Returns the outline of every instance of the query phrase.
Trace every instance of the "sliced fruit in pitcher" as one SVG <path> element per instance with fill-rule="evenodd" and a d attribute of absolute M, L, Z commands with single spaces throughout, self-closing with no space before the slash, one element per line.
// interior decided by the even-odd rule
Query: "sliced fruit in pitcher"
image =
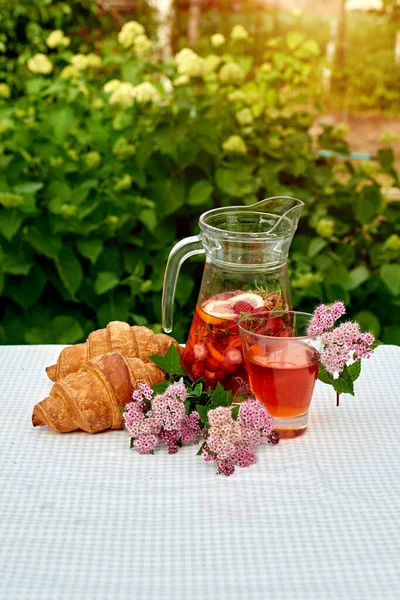
<path fill-rule="evenodd" d="M 246 292 L 235 295 L 228 299 L 222 300 L 213 300 L 206 303 L 202 306 L 202 311 L 213 317 L 221 319 L 236 319 L 241 312 L 250 312 L 255 309 L 260 308 L 264 306 L 264 301 L 261 296 L 252 292 Z"/>

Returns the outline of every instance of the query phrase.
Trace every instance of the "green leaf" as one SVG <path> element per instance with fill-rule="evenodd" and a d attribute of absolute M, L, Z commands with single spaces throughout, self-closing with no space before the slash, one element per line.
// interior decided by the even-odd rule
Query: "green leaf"
<path fill-rule="evenodd" d="M 224 388 L 219 381 L 216 387 L 212 394 L 211 399 L 211 408 L 215 408 L 219 406 L 230 406 L 233 400 L 231 391 L 223 389 Z"/>
<path fill-rule="evenodd" d="M 320 381 L 328 385 L 332 385 L 334 384 L 334 380 L 333 375 L 326 371 L 326 370 L 321 363 L 319 365 L 318 378 Z"/>
<path fill-rule="evenodd" d="M 44 255 L 48 258 L 55 260 L 60 252 L 62 246 L 61 237 L 47 235 L 35 228 L 30 228 L 26 235 L 26 241 L 35 249 L 38 254 Z"/>
<path fill-rule="evenodd" d="M 27 275 L 33 265 L 33 263 L 22 256 L 15 254 L 11 252 L 7 253 L 3 253 L 0 249 L 0 267 L 3 272 L 13 275 Z"/>
<path fill-rule="evenodd" d="M 0 211 L 0 234 L 4 237 L 9 241 L 14 237 L 22 223 L 24 219 L 23 216 L 19 215 L 16 210 L 9 210 L 5 209 Z"/>
<path fill-rule="evenodd" d="M 115 273 L 111 272 L 100 272 L 97 276 L 96 281 L 95 279 L 94 287 L 96 294 L 100 295 L 104 293 L 109 291 L 119 285 L 120 281 L 119 277 Z"/>
<path fill-rule="evenodd" d="M 85 239 L 77 241 L 77 248 L 79 253 L 86 258 L 90 260 L 93 265 L 101 253 L 103 249 L 103 243 L 100 239 L 95 239 L 89 240 Z"/>
<path fill-rule="evenodd" d="M 381 325 L 379 320 L 377 316 L 373 313 L 369 311 L 361 311 L 355 315 L 354 318 L 360 325 L 360 328 L 364 331 L 368 331 L 372 333 L 376 337 L 380 336 L 381 329 Z"/>
<path fill-rule="evenodd" d="M 75 299 L 75 294 L 82 282 L 83 278 L 83 271 L 80 263 L 72 249 L 68 247 L 63 247 L 55 260 L 55 264 L 59 275 L 64 286 L 71 296 L 74 301 Z"/>
<path fill-rule="evenodd" d="M 400 345 L 400 325 L 393 325 L 389 327 L 388 327 L 384 333 L 383 336 L 383 342 L 386 344 Z"/>
<path fill-rule="evenodd" d="M 355 208 L 355 214 L 357 219 L 363 224 L 369 223 L 372 220 L 380 213 L 383 203 L 382 195 L 378 186 L 374 185 L 368 185 L 363 188 L 361 192 L 357 197 Z"/>
<path fill-rule="evenodd" d="M 188 200 L 188 204 L 195 206 L 198 206 L 206 203 L 209 199 L 213 191 L 213 187 L 209 181 L 205 180 L 200 180 L 202 181 L 198 181 L 192 185 L 189 191 Z"/>
<path fill-rule="evenodd" d="M 400 265 L 396 264 L 383 264 L 380 270 L 380 276 L 382 280 L 393 295 L 396 296 L 400 294 Z"/>
<path fill-rule="evenodd" d="M 352 378 L 346 365 L 343 370 L 339 375 L 337 379 L 334 379 L 333 386 L 336 392 L 340 393 L 346 393 L 350 394 L 354 396 L 354 387 Z"/>
<path fill-rule="evenodd" d="M 208 412 L 211 408 L 210 406 L 196 405 L 196 410 L 198 413 L 200 417 L 201 421 L 204 425 L 207 425 L 208 419 Z"/>
<path fill-rule="evenodd" d="M 20 194 L 34 194 L 41 189 L 42 189 L 44 184 L 39 182 L 25 182 L 14 186 L 14 188 L 13 189 L 15 193 Z"/>
<path fill-rule="evenodd" d="M 384 149 L 379 149 L 377 154 L 378 160 L 380 165 L 383 169 L 388 170 L 392 169 L 394 165 L 394 154 L 392 149 L 390 148 L 382 148 Z"/>
<path fill-rule="evenodd" d="M 0 295 L 2 294 L 4 287 L 5 278 L 3 273 L 4 272 L 0 271 Z"/>
<path fill-rule="evenodd" d="M 353 290 L 357 288 L 370 278 L 370 273 L 367 267 L 363 265 L 360 265 L 349 272 L 347 281 L 343 282 L 344 288 L 349 291 Z"/>
<path fill-rule="evenodd" d="M 286 43 L 289 49 L 292 50 L 294 49 L 300 45 L 305 41 L 305 35 L 300 32 L 292 31 L 287 34 L 286 39 Z"/>
<path fill-rule="evenodd" d="M 240 407 L 238 406 L 234 406 L 232 409 L 231 414 L 232 412 L 232 418 L 236 421 L 238 419 Z"/>
<path fill-rule="evenodd" d="M 72 128 L 74 124 L 74 111 L 69 107 L 58 109 L 52 111 L 48 117 L 48 121 L 51 125 L 55 139 L 59 143 L 64 142 L 69 132 Z"/>
<path fill-rule="evenodd" d="M 111 321 L 127 321 L 129 317 L 130 311 L 132 304 L 132 300 L 128 292 L 120 289 L 114 291 L 97 310 L 97 317 L 100 327 L 105 327 Z M 80 290 L 80 296 L 82 296 L 82 287 Z M 95 296 L 97 302 L 98 296 Z"/>
<path fill-rule="evenodd" d="M 140 221 L 147 227 L 150 232 L 153 232 L 156 228 L 158 223 L 157 214 L 155 210 L 151 208 L 146 208 L 141 210 L 138 216 L 139 221 Z"/>
<path fill-rule="evenodd" d="M 197 456 L 201 455 L 204 447 L 206 443 L 207 442 L 203 442 L 198 451 L 196 454 L 196 456 Z"/>
<path fill-rule="evenodd" d="M 151 387 L 155 395 L 162 394 L 165 392 L 168 387 L 169 387 L 170 383 L 169 381 L 163 381 L 163 382 L 155 384 L 152 386 Z"/>
<path fill-rule="evenodd" d="M 347 367 L 347 371 L 349 376 L 353 382 L 357 380 L 360 375 L 361 371 L 361 360 L 357 360 L 357 361 L 348 366 Z"/>
<path fill-rule="evenodd" d="M 319 253 L 322 249 L 326 247 L 327 243 L 327 241 L 319 237 L 314 237 L 310 242 L 308 249 L 308 257 L 313 257 Z"/>
<path fill-rule="evenodd" d="M 80 324 L 77 320 L 72 317 L 66 316 L 59 316 L 53 319 L 52 326 L 52 330 L 54 337 L 54 343 L 63 344 L 72 344 L 77 342 L 84 338 L 84 332 Z"/>
<path fill-rule="evenodd" d="M 164 356 L 158 355 L 152 355 L 148 357 L 151 361 L 164 371 L 167 375 L 180 375 L 185 376 L 187 374 L 180 361 L 180 355 L 178 351 L 175 346 L 171 344 L 168 349 Z"/>
<path fill-rule="evenodd" d="M 47 278 L 44 272 L 38 265 L 34 265 L 30 272 L 25 276 L 16 280 L 10 280 L 8 283 L 8 292 L 13 300 L 18 304 L 24 308 L 27 309 L 35 305 L 38 301 L 43 291 L 47 281 Z"/>

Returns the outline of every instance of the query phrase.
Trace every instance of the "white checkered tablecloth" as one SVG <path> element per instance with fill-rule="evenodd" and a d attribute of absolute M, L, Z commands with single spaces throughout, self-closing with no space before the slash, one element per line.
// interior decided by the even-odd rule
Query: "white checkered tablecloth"
<path fill-rule="evenodd" d="M 51 389 L 43 368 L 56 360 L 61 346 L 0 347 L 1 414 L 0 429 L 0 599 L 158 600 L 385 599 L 400 598 L 400 439 L 400 347 L 382 346 L 365 365 L 356 387 L 356 398 L 342 395 L 341 406 L 336 408 L 333 390 L 319 382 L 312 402 L 310 427 L 306 436 L 257 449 L 258 463 L 227 478 L 215 473 L 215 466 L 196 456 L 196 447 L 186 447 L 170 457 L 162 447 L 152 456 L 141 456 L 129 448 L 129 435 L 123 431 L 107 432 L 93 436 L 85 433 L 57 434 L 46 428 L 31 427 L 31 408 Z"/>

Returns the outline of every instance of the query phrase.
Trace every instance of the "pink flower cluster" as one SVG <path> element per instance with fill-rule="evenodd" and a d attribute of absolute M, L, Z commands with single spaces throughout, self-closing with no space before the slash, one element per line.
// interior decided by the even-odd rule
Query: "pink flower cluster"
<path fill-rule="evenodd" d="M 322 335 L 328 329 L 332 328 L 337 319 L 344 315 L 346 311 L 344 304 L 340 301 L 337 301 L 329 306 L 322 304 L 317 307 L 314 312 L 308 328 L 308 336 Z"/>
<path fill-rule="evenodd" d="M 329 306 L 322 304 L 317 307 L 310 322 L 307 333 L 312 336 L 321 336 L 323 348 L 320 354 L 320 361 L 327 371 L 332 374 L 340 373 L 348 362 L 370 357 L 373 352 L 373 348 L 369 347 L 374 343 L 374 336 L 369 333 L 364 333 L 360 331 L 359 324 L 351 321 L 343 323 L 335 329 L 334 324 L 345 312 L 345 308 L 342 302 L 338 301 Z"/>
<path fill-rule="evenodd" d="M 139 382 L 131 397 L 133 401 L 126 406 L 126 410 L 123 416 L 126 429 L 134 440 L 134 446 L 142 455 L 152 452 L 160 440 L 164 441 L 170 454 L 177 452 L 180 446 L 196 441 L 197 437 L 200 433 L 199 416 L 197 412 L 186 415 L 184 402 L 187 395 L 186 386 L 181 382 L 171 384 L 163 394 L 156 395 L 153 399 L 153 390 L 143 382 Z"/>
<path fill-rule="evenodd" d="M 362 333 L 358 323 L 349 321 L 342 324 L 331 331 L 326 332 L 323 336 L 323 341 L 324 347 L 320 355 L 320 361 L 328 372 L 332 374 L 339 373 L 343 370 L 347 362 L 354 361 L 364 358 L 369 358 L 373 352 L 373 348 L 370 347 L 374 340 L 374 336 L 369 333 Z"/>
<path fill-rule="evenodd" d="M 246 467 L 256 463 L 256 457 L 253 447 L 262 443 L 264 437 L 270 435 L 273 429 L 273 419 L 267 410 L 259 401 L 251 399 L 240 404 L 238 419 L 234 420 L 231 407 L 219 407 L 208 412 L 209 429 L 207 440 L 203 448 L 203 456 L 206 461 L 217 463 L 218 468 L 217 473 L 222 473 L 228 476 L 234 472 L 235 466 Z"/>

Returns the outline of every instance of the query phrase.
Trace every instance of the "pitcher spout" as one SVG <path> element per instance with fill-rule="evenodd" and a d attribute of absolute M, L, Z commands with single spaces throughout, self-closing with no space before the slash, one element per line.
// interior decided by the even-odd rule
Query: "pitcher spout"
<path fill-rule="evenodd" d="M 293 236 L 297 228 L 298 224 L 304 204 L 300 199 L 288 196 L 280 196 L 267 198 L 245 208 L 249 212 L 254 211 L 271 215 L 275 215 L 277 218 L 274 224 L 265 233 L 275 237 L 287 236 L 291 232 Z"/>

